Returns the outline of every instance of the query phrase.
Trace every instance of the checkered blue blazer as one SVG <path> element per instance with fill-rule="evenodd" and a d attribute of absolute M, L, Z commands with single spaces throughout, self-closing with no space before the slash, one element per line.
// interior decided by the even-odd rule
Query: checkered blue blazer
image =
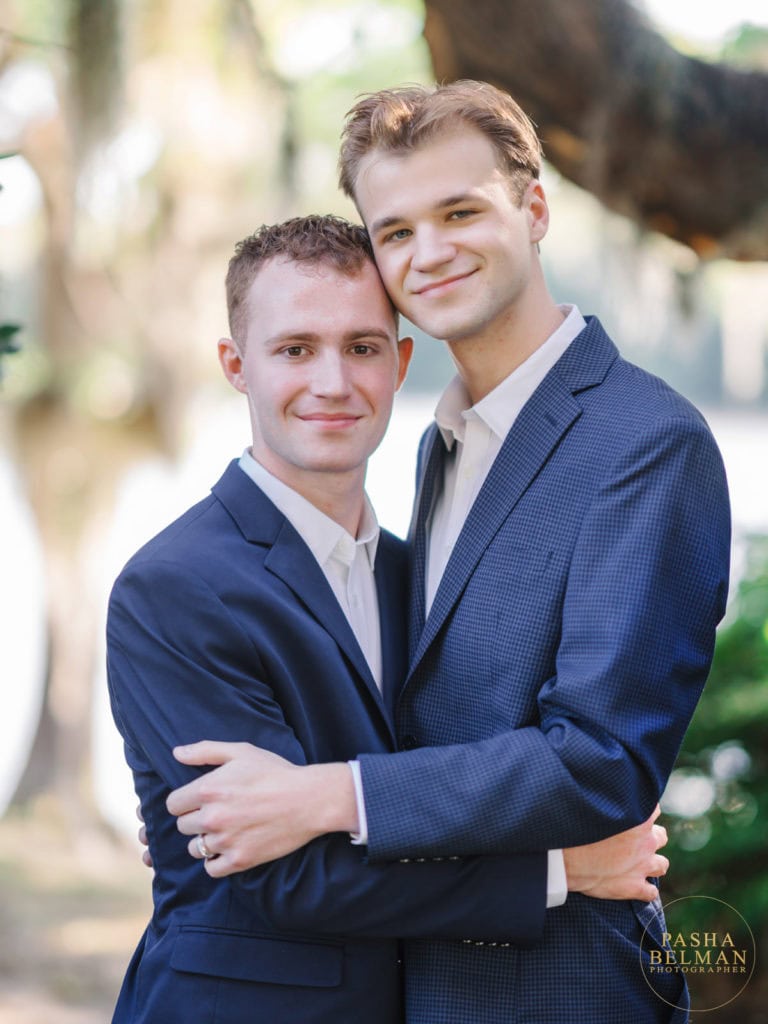
<path fill-rule="evenodd" d="M 371 860 L 549 849 L 591 842 L 637 824 L 649 815 L 662 792 L 710 667 L 716 626 L 725 609 L 730 541 L 729 507 L 723 465 L 710 431 L 700 414 L 664 382 L 622 359 L 597 320 L 593 318 L 549 373 L 517 418 L 470 512 L 427 617 L 424 613 L 426 526 L 439 481 L 445 448 L 434 425 L 421 442 L 419 488 L 411 533 L 413 594 L 410 618 L 411 668 L 395 709 L 400 754 L 361 756 Z M 415 941 L 406 946 L 407 1024 L 641 1024 L 687 1020 L 685 985 L 677 974 L 666 975 L 651 991 L 640 962 L 661 939 L 660 905 L 597 901 L 571 894 L 564 907 L 548 912 L 544 938 L 530 950 L 484 941 L 483 935 L 467 935 L 464 941 Z"/>

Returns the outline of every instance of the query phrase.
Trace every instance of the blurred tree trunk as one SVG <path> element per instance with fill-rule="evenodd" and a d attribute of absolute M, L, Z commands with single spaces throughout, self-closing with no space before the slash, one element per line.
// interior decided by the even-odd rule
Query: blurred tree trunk
<path fill-rule="evenodd" d="M 32 510 L 45 557 L 47 590 L 48 660 L 45 701 L 31 755 L 13 801 L 21 805 L 45 791 L 56 796 L 68 821 L 79 828 L 96 819 L 89 777 L 92 687 L 98 646 L 99 597 L 88 553 L 95 549 L 113 499 L 116 484 L 129 462 L 168 443 L 151 405 L 135 411 L 127 420 L 94 417 L 87 395 L 87 362 L 107 339 L 95 336 L 82 313 L 94 301 L 93 293 L 111 290 L 103 276 L 77 267 L 72 255 L 75 223 L 75 171 L 66 121 L 56 116 L 27 134 L 20 150 L 35 171 L 43 191 L 47 239 L 41 276 L 40 335 L 46 342 L 48 384 L 17 409 L 13 429 L 16 463 Z M 97 326 L 108 335 L 112 316 L 106 316 Z M 100 310 L 113 312 L 99 299 Z"/>
<path fill-rule="evenodd" d="M 437 80 L 472 78 L 489 81 L 509 91 L 536 123 L 549 161 L 566 177 L 591 192 L 609 208 L 688 245 L 700 256 L 752 260 L 768 260 L 768 74 L 694 60 L 674 50 L 627 0 L 437 0 L 426 0 L 426 35 Z"/>
<path fill-rule="evenodd" d="M 61 113 L 28 129 L 17 147 L 37 175 L 42 191 L 46 230 L 39 302 L 39 333 L 44 342 L 49 374 L 45 385 L 17 409 L 12 428 L 16 462 L 35 520 L 45 559 L 48 633 L 48 668 L 43 706 L 32 750 L 12 803 L 24 804 L 44 792 L 56 796 L 66 821 L 79 829 L 95 820 L 91 787 L 86 776 L 90 753 L 91 692 L 96 644 L 97 611 L 84 553 L 93 536 L 100 506 L 105 502 L 119 458 L 111 458 L 76 394 L 79 382 L 78 366 L 93 343 L 76 311 L 81 281 L 71 254 L 76 220 L 75 198 L 78 158 L 85 155 L 113 111 L 118 88 L 118 3 L 108 0 L 100 5 L 90 0 L 75 0 L 69 11 L 70 76 L 68 109 L 76 116 L 69 122 Z M 89 60 L 92 80 L 78 70 Z M 88 131 L 72 131 L 73 124 L 88 126 Z M 77 118 L 81 109 L 90 116 Z"/>
<path fill-rule="evenodd" d="M 91 779 L 92 682 L 95 677 L 103 598 L 93 560 L 98 554 L 118 483 L 130 465 L 152 453 L 175 453 L 183 427 L 183 412 L 191 382 L 189 360 L 173 365 L 183 339 L 169 341 L 162 330 L 139 326 L 109 270 L 84 262 L 75 242 L 81 213 L 75 196 L 88 156 L 116 127 L 120 90 L 120 0 L 71 0 L 66 97 L 63 111 L 28 128 L 17 147 L 36 174 L 43 194 L 45 241 L 40 277 L 39 330 L 47 364 L 46 384 L 16 409 L 12 428 L 15 462 L 35 519 L 44 555 L 47 591 L 48 663 L 43 707 L 32 749 L 12 802 L 22 806 L 44 793 L 55 796 L 64 820 L 77 832 L 98 822 Z M 102 368 L 116 338 L 131 338 L 136 362 L 123 384 L 132 395 L 123 413 L 113 416 Z"/>
<path fill-rule="evenodd" d="M 18 806 L 50 793 L 58 800 L 65 821 L 77 830 L 99 822 L 90 778 L 93 683 L 101 650 L 103 603 L 98 560 L 118 486 L 129 467 L 152 455 L 178 456 L 186 436 L 188 400 L 202 379 L 190 338 L 197 329 L 195 296 L 189 290 L 200 271 L 201 251 L 206 244 L 231 252 L 231 239 L 243 234 L 243 218 L 225 171 L 216 181 L 200 170 L 207 190 L 196 193 L 222 211 L 201 241 L 196 240 L 185 201 L 199 180 L 183 160 L 170 159 L 156 170 L 153 184 L 156 215 L 147 226 L 138 261 L 129 246 L 125 262 L 118 243 L 112 261 L 100 266 L 77 240 L 89 218 L 77 191 L 88 183 L 88 156 L 117 131 L 121 88 L 121 0 L 69 0 L 71 11 L 67 66 L 59 76 L 66 84 L 64 110 L 28 129 L 16 147 L 35 171 L 43 193 L 45 239 L 40 281 L 38 334 L 48 367 L 45 385 L 14 410 L 12 429 L 15 462 L 33 513 L 44 554 L 48 604 L 48 668 L 44 704 L 30 755 L 12 802 Z M 287 209 L 294 199 L 296 150 L 289 88 L 269 66 L 257 24 L 247 0 L 228 0 L 219 11 L 240 39 L 241 51 L 254 80 L 253 103 L 267 106 L 279 127 L 273 148 L 279 175 L 276 205 Z M 188 9 L 174 0 L 158 0 L 146 14 L 152 46 L 162 53 L 188 21 Z M 109 365 L 116 356 L 121 378 L 112 408 Z"/>

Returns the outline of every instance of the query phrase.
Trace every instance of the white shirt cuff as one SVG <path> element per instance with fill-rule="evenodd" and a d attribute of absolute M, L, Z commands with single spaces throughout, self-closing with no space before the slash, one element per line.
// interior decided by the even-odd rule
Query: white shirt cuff
<path fill-rule="evenodd" d="M 360 764 L 358 760 L 348 762 L 352 774 L 358 817 L 359 831 L 350 835 L 353 845 L 367 845 L 368 839 L 368 833 L 367 820 L 364 797 Z"/>
<path fill-rule="evenodd" d="M 566 902 L 567 894 L 567 880 L 563 853 L 561 849 L 548 851 L 547 890 L 547 910 L 562 905 Z"/>

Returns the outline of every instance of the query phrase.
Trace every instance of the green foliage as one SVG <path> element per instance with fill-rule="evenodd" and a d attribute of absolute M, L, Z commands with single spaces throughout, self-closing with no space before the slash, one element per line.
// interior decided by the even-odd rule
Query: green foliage
<path fill-rule="evenodd" d="M 744 23 L 735 31 L 728 36 L 719 58 L 734 66 L 746 68 L 768 68 L 768 28 L 748 23 Z"/>
<path fill-rule="evenodd" d="M 16 353 L 21 349 L 16 340 L 16 336 L 21 329 L 21 325 L 13 323 L 0 323 L 0 379 L 2 379 L 3 367 L 2 361 L 5 356 Z"/>
<path fill-rule="evenodd" d="M 22 11 L 15 12 L 20 30 L 20 39 L 33 48 L 38 47 L 47 51 L 53 46 L 62 46 L 66 36 L 66 22 L 69 15 L 69 5 L 58 0 L 25 0 Z"/>
<path fill-rule="evenodd" d="M 0 356 L 13 353 L 19 351 L 19 347 L 15 340 L 15 336 L 21 329 L 21 325 L 9 323 L 2 323 L 0 326 Z"/>
<path fill-rule="evenodd" d="M 278 14 L 263 18 L 270 58 L 293 88 L 293 108 L 297 137 L 303 149 L 304 169 L 300 176 L 301 200 L 303 208 L 335 211 L 357 220 L 358 214 L 336 189 L 336 166 L 341 125 L 355 98 L 364 93 L 404 82 L 430 82 L 433 73 L 422 32 L 424 12 L 421 0 L 391 0 L 361 4 L 354 0 L 341 0 L 321 7 L 305 0 L 294 0 L 290 6 L 299 26 L 313 26 L 336 42 L 332 54 L 324 58 L 322 38 L 303 65 L 297 58 L 298 49 L 293 49 L 293 59 L 286 59 L 286 44 L 292 37 L 288 9 L 281 3 Z"/>
<path fill-rule="evenodd" d="M 15 353 L 19 351 L 19 347 L 15 337 L 21 329 L 21 325 L 13 323 L 4 323 L 0 322 L 0 378 L 2 378 L 2 360 L 4 356 Z M 5 153 L 0 153 L 0 160 L 14 156 L 16 152 L 7 152 Z M 0 191 L 3 187 L 0 182 Z"/>
<path fill-rule="evenodd" d="M 711 675 L 687 736 L 662 804 L 670 837 L 668 849 L 672 867 L 664 889 L 667 902 L 676 896 L 699 894 L 727 901 L 745 917 L 756 934 L 768 930 L 768 877 L 765 872 L 765 821 L 768 814 L 768 642 L 768 537 L 753 537 L 748 544 L 747 571 L 739 585 L 728 620 L 719 633 Z"/>

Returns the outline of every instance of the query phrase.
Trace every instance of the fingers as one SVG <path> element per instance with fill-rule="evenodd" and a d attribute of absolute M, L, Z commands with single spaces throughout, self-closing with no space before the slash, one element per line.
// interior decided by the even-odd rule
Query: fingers
<path fill-rule="evenodd" d="M 670 863 L 667 857 L 660 854 L 655 854 L 650 859 L 647 865 L 647 878 L 637 881 L 637 891 L 629 894 L 628 898 L 639 900 L 643 902 L 652 902 L 658 898 L 659 892 L 658 888 L 649 878 L 663 877 L 669 869 Z"/>
<path fill-rule="evenodd" d="M 149 842 L 147 833 L 146 826 L 142 824 L 138 831 L 138 841 L 145 847 L 141 855 L 142 863 L 149 868 L 153 867 L 153 861 L 148 849 Z M 142 822 L 144 822 L 140 812 L 140 808 L 137 808 L 137 815 Z"/>
<path fill-rule="evenodd" d="M 140 802 L 135 809 L 135 814 L 139 821 L 144 822 L 142 810 Z"/>
<path fill-rule="evenodd" d="M 215 765 L 222 765 L 233 759 L 239 751 L 246 744 L 217 741 L 204 740 L 190 745 L 177 746 L 173 750 L 174 757 L 183 764 L 196 766 Z"/>
<path fill-rule="evenodd" d="M 220 766 L 234 759 L 237 754 L 242 752 L 243 748 L 248 748 L 249 744 L 217 741 L 201 741 L 194 744 L 174 748 L 173 753 L 175 758 L 182 763 L 194 766 Z M 201 801 L 201 792 L 200 787 L 205 785 L 205 775 L 171 792 L 166 801 L 166 806 L 170 814 L 177 817 L 199 809 Z"/>
<path fill-rule="evenodd" d="M 219 857 L 219 853 L 215 848 L 215 842 L 210 833 L 196 833 L 188 844 L 187 848 L 190 855 L 195 859 L 208 861 Z"/>
<path fill-rule="evenodd" d="M 667 830 L 664 826 L 654 825 L 651 832 L 655 842 L 655 851 L 663 847 L 667 844 L 668 840 Z"/>
<path fill-rule="evenodd" d="M 657 899 L 659 895 L 659 890 L 653 883 L 646 881 L 638 888 L 638 894 L 632 898 L 648 903 Z"/>
<path fill-rule="evenodd" d="M 222 855 L 204 861 L 204 867 L 209 876 L 213 878 L 218 878 L 225 877 L 237 871 L 243 869 L 236 867 L 226 856 Z"/>
<path fill-rule="evenodd" d="M 662 855 L 657 855 L 655 859 L 655 865 L 652 874 L 653 877 L 663 877 L 668 872 L 670 865 L 669 859 Z"/>
<path fill-rule="evenodd" d="M 203 867 L 210 877 L 215 878 L 224 877 L 242 869 L 227 852 L 223 853 L 217 851 L 217 838 L 206 832 L 204 842 L 210 856 L 205 857 L 200 849 L 197 834 L 190 840 L 187 847 L 188 852 L 194 859 L 203 861 Z"/>
<path fill-rule="evenodd" d="M 171 792 L 166 800 L 166 807 L 169 813 L 175 817 L 179 817 L 197 809 L 199 806 L 199 798 L 197 794 L 197 780 Z"/>
<path fill-rule="evenodd" d="M 177 820 L 177 830 L 184 835 L 193 836 L 200 834 L 210 834 L 211 827 L 211 823 L 204 820 L 203 812 L 199 810 L 180 815 Z"/>

